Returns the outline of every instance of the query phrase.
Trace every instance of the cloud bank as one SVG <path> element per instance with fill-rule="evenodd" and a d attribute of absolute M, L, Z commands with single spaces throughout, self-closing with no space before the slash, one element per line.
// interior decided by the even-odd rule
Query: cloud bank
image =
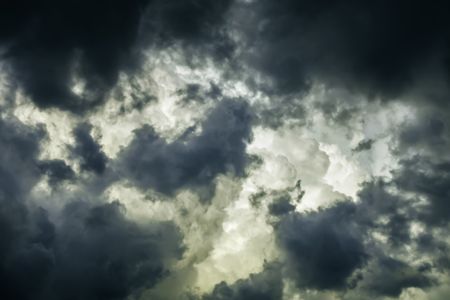
<path fill-rule="evenodd" d="M 260 299 L 280 300 L 303 299 L 448 299 L 450 263 L 448 234 L 450 218 L 449 98 L 450 94 L 450 5 L 445 1 L 390 1 L 194 0 L 78 1 L 23 1 L 0 3 L 0 291 L 2 299 L 177 299 L 181 300 Z"/>

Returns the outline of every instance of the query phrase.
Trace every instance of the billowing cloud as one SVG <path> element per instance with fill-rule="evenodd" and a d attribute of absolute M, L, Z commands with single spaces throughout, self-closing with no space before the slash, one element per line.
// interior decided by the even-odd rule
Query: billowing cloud
<path fill-rule="evenodd" d="M 32 204 L 31 189 L 44 173 L 53 184 L 73 177 L 73 170 L 60 160 L 38 161 L 39 141 L 45 136 L 42 128 L 29 128 L 14 119 L 0 122 L 0 137 L 2 144 L 0 167 L 1 172 L 0 197 L 1 210 L 0 215 L 2 236 L 0 246 L 1 255 L 0 276 L 3 283 L 1 289 L 2 297 L 9 299 L 120 299 L 151 286 L 166 275 L 170 264 L 180 258 L 183 252 L 182 237 L 177 227 L 170 222 L 156 222 L 146 225 L 140 225 L 125 218 L 124 208 L 118 203 L 92 205 L 82 201 L 76 201 L 66 205 L 57 220 L 51 220 L 45 209 Z"/>
<path fill-rule="evenodd" d="M 367 255 L 365 251 L 361 234 L 357 226 L 350 221 L 355 212 L 353 205 L 342 204 L 323 211 L 304 215 L 292 214 L 283 219 L 276 229 L 276 233 L 282 248 L 286 250 L 286 255 L 295 277 L 298 285 L 313 288 L 322 289 L 345 288 L 347 280 L 356 269 L 362 267 L 365 262 Z"/>
<path fill-rule="evenodd" d="M 224 282 L 217 284 L 210 295 L 206 295 L 201 299 L 206 300 L 251 300 L 255 299 L 270 300 L 274 300 L 282 298 L 282 286 L 279 266 L 275 264 L 276 265 L 266 265 L 264 270 L 260 273 L 256 274 L 252 274 L 246 279 L 239 280 L 231 285 L 228 285 Z"/>
<path fill-rule="evenodd" d="M 448 234 L 450 215 L 449 94 L 450 57 L 449 4 L 439 0 L 429 4 L 416 1 L 205 0 L 59 1 L 16 1 L 0 4 L 0 283 L 0 299 L 214 300 L 260 299 L 275 300 L 308 299 L 352 300 L 359 299 L 449 299 L 450 241 Z"/>
<path fill-rule="evenodd" d="M 166 194 L 173 194 L 177 189 L 188 186 L 196 188 L 208 188 L 217 175 L 230 172 L 237 176 L 244 176 L 245 168 L 250 159 L 245 152 L 246 146 L 251 137 L 251 116 L 246 103 L 232 100 L 224 100 L 211 112 L 202 124 L 200 133 L 196 133 L 192 127 L 176 141 L 169 143 L 157 135 L 152 128 L 146 126 L 135 131 L 135 137 L 128 147 L 124 149 L 121 155 L 120 169 L 126 172 L 127 176 L 139 187 L 144 189 L 151 188 Z"/>
<path fill-rule="evenodd" d="M 230 5 L 231 1 L 185 1 L 181 3 L 177 1 L 123 0 L 93 2 L 87 1 L 71 1 L 66 3 L 50 0 L 36 2 L 32 1 L 9 2 L 1 5 L 2 29 L 0 35 L 1 58 L 9 64 L 15 85 L 22 88 L 25 93 L 30 96 L 36 105 L 43 108 L 54 107 L 78 113 L 82 113 L 103 103 L 112 87 L 117 83 L 120 72 L 132 72 L 137 70 L 141 52 L 147 45 L 168 46 L 177 40 L 192 41 L 212 36 L 214 29 L 221 21 L 222 16 Z"/>

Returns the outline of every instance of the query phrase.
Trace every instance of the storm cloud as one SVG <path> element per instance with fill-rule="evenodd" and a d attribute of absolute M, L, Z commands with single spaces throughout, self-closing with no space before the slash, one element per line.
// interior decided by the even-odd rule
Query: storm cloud
<path fill-rule="evenodd" d="M 193 41 L 209 37 L 216 26 L 221 23 L 221 17 L 230 5 L 230 1 L 154 1 L 150 0 L 116 1 L 71 1 L 63 3 L 51 0 L 42 1 L 18 1 L 1 4 L 1 28 L 0 35 L 1 57 L 8 65 L 14 80 L 14 85 L 22 89 L 38 107 L 46 108 L 54 107 L 82 114 L 105 102 L 108 93 L 118 81 L 119 72 L 137 72 L 142 50 L 150 46 L 162 46 L 174 43 L 168 41 Z M 83 87 L 77 92 L 77 84 Z"/>
<path fill-rule="evenodd" d="M 198 0 L 22 1 L 0 3 L 0 299 L 183 300 L 400 299 L 404 300 L 447 299 L 450 265 L 448 230 L 450 218 L 450 107 L 450 5 L 445 1 L 425 1 L 287 0 Z"/>
<path fill-rule="evenodd" d="M 201 133 L 188 132 L 170 144 L 162 139 L 148 125 L 136 130 L 134 139 L 130 144 L 121 154 L 121 169 L 127 172 L 129 178 L 141 189 L 152 188 L 162 193 L 173 194 L 177 189 L 187 186 L 201 188 L 208 188 L 217 175 L 229 172 L 237 176 L 244 176 L 245 168 L 249 161 L 249 156 L 245 153 L 246 145 L 251 139 L 251 114 L 246 103 L 233 100 L 223 100 L 210 113 L 207 118 L 201 125 Z"/>
<path fill-rule="evenodd" d="M 76 201 L 65 206 L 59 221 L 51 221 L 45 209 L 32 204 L 31 189 L 45 173 L 51 183 L 72 178 L 74 172 L 61 160 L 41 161 L 37 159 L 41 141 L 45 136 L 44 128 L 30 128 L 22 124 L 16 119 L 0 122 L 0 137 L 2 144 L 0 170 L 1 179 L 0 190 L 1 250 L 0 277 L 3 283 L 0 292 L 5 299 L 122 299 L 132 293 L 137 292 L 154 284 L 167 274 L 167 269 L 171 262 L 180 258 L 183 252 L 182 237 L 176 226 L 170 222 L 141 225 L 129 220 L 125 216 L 125 208 L 118 202 L 94 205 L 81 201 Z"/>
<path fill-rule="evenodd" d="M 251 59 L 256 68 L 269 75 L 275 83 L 274 90 L 283 93 L 301 92 L 316 80 L 324 81 L 331 85 L 342 85 L 353 90 L 385 98 L 391 98 L 409 90 L 414 85 L 427 84 L 426 80 L 422 80 L 420 72 L 432 65 L 431 76 L 440 77 L 444 81 L 448 80 L 449 25 L 447 16 L 450 8 L 447 2 L 441 1 L 431 4 L 426 4 L 421 1 L 375 1 L 371 2 L 349 1 L 256 1 L 249 5 L 249 9 L 256 9 L 255 20 L 259 26 L 248 26 L 250 44 L 258 50 Z"/>

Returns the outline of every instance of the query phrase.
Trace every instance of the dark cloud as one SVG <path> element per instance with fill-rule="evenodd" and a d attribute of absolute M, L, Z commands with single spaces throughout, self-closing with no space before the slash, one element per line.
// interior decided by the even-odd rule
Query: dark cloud
<path fill-rule="evenodd" d="M 181 97 L 181 101 L 185 103 L 196 102 L 202 103 L 206 103 L 210 99 L 218 99 L 222 96 L 222 92 L 220 88 L 216 85 L 214 83 L 210 83 L 209 89 L 204 88 L 198 84 L 187 84 L 185 88 L 177 90 L 177 95 Z"/>
<path fill-rule="evenodd" d="M 330 88 L 324 88 L 324 93 L 319 98 L 317 102 L 313 103 L 313 107 L 321 112 L 324 116 L 328 122 L 333 121 L 336 123 L 332 126 L 340 125 L 338 126 L 349 126 L 351 120 L 360 115 L 360 111 L 357 107 L 367 101 L 362 99 L 356 95 L 351 93 L 351 92 L 341 88 L 336 89 Z"/>
<path fill-rule="evenodd" d="M 307 109 L 303 106 L 301 102 L 301 98 L 287 98 L 280 101 L 272 101 L 267 105 L 261 105 L 258 107 L 256 107 L 258 120 L 261 125 L 269 128 L 276 129 L 284 125 L 287 120 L 295 121 L 297 125 L 304 125 L 307 114 Z"/>
<path fill-rule="evenodd" d="M 201 299 L 206 300 L 277 300 L 282 299 L 282 279 L 280 267 L 278 264 L 267 264 L 262 272 L 256 274 L 252 274 L 246 279 L 241 279 L 230 285 L 224 282 L 217 284 L 214 288 L 211 294 L 205 296 Z"/>
<path fill-rule="evenodd" d="M 2 144 L 0 151 L 0 279 L 0 294 L 3 299 L 124 299 L 131 294 L 138 293 L 143 289 L 153 285 L 167 274 L 172 261 L 179 259 L 183 253 L 182 238 L 177 228 L 170 222 L 158 222 L 139 224 L 127 219 L 123 208 L 118 202 L 96 205 L 78 201 L 66 205 L 57 222 L 52 221 L 45 210 L 33 204 L 30 191 L 44 173 L 50 180 L 57 182 L 70 178 L 73 174 L 68 166 L 60 160 L 38 161 L 39 143 L 45 135 L 42 128 L 30 128 L 13 119 L 8 121 L 0 120 L 0 140 Z"/>
<path fill-rule="evenodd" d="M 119 169 L 140 188 L 145 189 L 152 188 L 159 192 L 166 194 L 173 194 L 178 188 L 188 187 L 209 189 L 210 185 L 217 175 L 229 172 L 237 176 L 244 176 L 245 168 L 249 160 L 246 153 L 246 143 L 251 139 L 251 116 L 248 105 L 244 102 L 229 100 L 223 100 L 212 110 L 207 118 L 202 124 L 200 134 L 191 132 L 170 143 L 158 136 L 151 127 L 146 126 L 135 131 L 135 136 L 132 142 L 124 149 L 120 155 Z"/>
<path fill-rule="evenodd" d="M 234 1 L 230 0 L 209 1 L 207 0 L 191 0 L 181 1 L 171 0 L 167 1 L 163 0 L 154 0 L 151 4 L 148 10 L 149 14 L 146 20 L 146 24 L 158 34 L 162 42 L 169 42 L 173 39 L 178 39 L 186 41 L 199 42 L 215 33 L 219 26 L 225 22 L 224 15 Z"/>
<path fill-rule="evenodd" d="M 397 183 L 374 180 L 364 184 L 358 195 L 358 202 L 345 201 L 314 211 L 296 212 L 292 210 L 292 203 L 288 197 L 276 199 L 269 204 L 269 213 L 279 217 L 273 224 L 278 245 L 285 255 L 281 262 L 287 277 L 292 279 L 300 290 L 304 289 L 350 291 L 366 295 L 389 296 L 397 297 L 404 288 L 413 287 L 425 288 L 436 284 L 429 272 L 431 264 L 426 269 L 424 264 L 415 266 L 409 261 L 405 261 L 395 258 L 395 254 L 401 253 L 407 246 L 417 254 L 425 251 L 433 257 L 445 259 L 444 250 L 437 256 L 434 248 L 437 242 L 432 236 L 419 238 L 411 236 L 411 223 L 421 221 L 416 200 L 391 193 L 391 189 Z M 386 237 L 387 243 L 380 243 L 376 235 Z M 276 211 L 277 203 L 283 203 L 282 207 Z"/>
<path fill-rule="evenodd" d="M 347 287 L 349 278 L 355 270 L 364 266 L 368 256 L 364 246 L 362 232 L 355 220 L 356 206 L 350 203 L 341 203 L 333 207 L 315 212 L 289 214 L 276 225 L 276 234 L 279 245 L 286 252 L 287 258 L 287 265 L 298 287 L 303 288 L 326 289 L 343 289 Z"/>
<path fill-rule="evenodd" d="M 167 274 L 171 261 L 180 258 L 183 250 L 181 246 L 181 237 L 176 227 L 169 223 L 156 223 L 148 225 L 140 225 L 126 219 L 119 203 L 92 206 L 81 202 L 75 202 L 65 207 L 62 217 L 63 223 L 57 226 L 50 222 L 44 210 L 30 211 L 23 210 L 25 217 L 21 220 L 17 218 L 13 221 L 21 221 L 20 226 L 9 222 L 8 226 L 17 226 L 14 236 L 4 236 L 2 244 L 9 242 L 1 263 L 2 292 L 6 299 L 124 299 L 132 293 L 137 293 L 153 285 Z"/>
<path fill-rule="evenodd" d="M 444 156 L 450 143 L 450 136 L 448 118 L 448 111 L 439 106 L 424 110 L 418 113 L 415 120 L 405 124 L 400 129 L 398 140 L 398 147 L 397 154 L 400 156 L 408 151 L 416 151 L 421 150 L 433 156 L 439 157 Z"/>
<path fill-rule="evenodd" d="M 364 184 L 362 189 L 358 194 L 359 201 L 357 207 L 358 212 L 356 220 L 362 229 L 368 231 L 375 231 L 387 236 L 390 244 L 394 246 L 406 244 L 410 239 L 410 225 L 411 221 L 417 218 L 417 213 L 415 210 L 416 201 L 413 199 L 405 198 L 400 195 L 392 194 L 389 190 L 393 188 L 393 184 L 379 179 Z"/>
<path fill-rule="evenodd" d="M 442 225 L 448 223 L 450 220 L 449 194 L 450 196 L 450 163 L 446 161 L 433 162 L 432 160 L 425 157 L 418 156 L 411 159 L 401 161 L 402 168 L 395 172 L 395 176 L 394 183 L 403 191 L 411 193 L 416 196 L 420 195 L 426 198 L 427 204 L 420 210 L 420 218 L 428 224 L 433 225 Z"/>
<path fill-rule="evenodd" d="M 427 269 L 422 266 L 418 267 L 413 267 L 402 261 L 394 259 L 390 257 L 380 257 L 365 276 L 363 284 L 366 291 L 379 296 L 383 296 L 398 297 L 404 288 L 413 287 L 424 288 L 432 285 L 432 280 L 422 272 Z"/>
<path fill-rule="evenodd" d="M 264 200 L 269 200 L 268 209 L 269 213 L 276 216 L 280 216 L 290 212 L 294 210 L 296 205 L 300 204 L 305 192 L 302 188 L 302 184 L 301 180 L 297 180 L 295 185 L 282 190 L 270 190 L 268 191 L 263 188 L 253 194 L 249 196 L 249 201 L 252 206 L 256 208 L 260 208 Z"/>
<path fill-rule="evenodd" d="M 231 40 L 230 35 L 226 28 L 228 13 L 235 1 L 233 0 L 219 0 L 215 1 L 205 0 L 186 0 L 182 1 L 172 0 L 153 0 L 149 6 L 141 30 L 145 32 L 144 43 L 155 45 L 158 47 L 164 47 L 171 46 L 175 44 L 182 45 L 181 49 L 184 53 L 189 63 L 195 64 L 193 58 L 202 60 L 204 57 L 212 58 L 216 61 L 222 62 L 226 60 L 229 62 L 234 55 L 236 46 Z"/>
<path fill-rule="evenodd" d="M 173 141 L 165 140 L 147 125 L 135 131 L 132 141 L 118 153 L 117 159 L 109 159 L 92 133 L 92 125 L 83 122 L 73 130 L 75 143 L 67 148 L 81 170 L 97 174 L 81 181 L 66 161 L 58 158 L 40 160 L 41 141 L 45 136 L 44 126 L 28 127 L 6 114 L 1 115 L 0 128 L 0 299 L 124 299 L 136 297 L 169 275 L 173 263 L 181 258 L 184 252 L 181 231 L 171 222 L 137 222 L 129 219 L 124 207 L 118 202 L 106 204 L 98 196 L 119 179 L 144 190 L 151 189 L 170 197 L 185 187 L 199 193 L 202 199 L 211 198 L 217 177 L 222 174 L 241 177 L 262 159 L 246 153 L 254 124 L 276 129 L 284 125 L 310 125 L 309 113 L 320 111 L 328 125 L 345 127 L 352 135 L 351 122 L 365 116 L 366 101 L 383 100 L 370 103 L 370 111 L 386 100 L 406 101 L 417 114 L 397 127 L 389 147 L 400 162 L 389 178 L 374 178 L 362 185 L 355 201 L 342 201 L 315 211 L 295 211 L 304 194 L 299 181 L 295 187 L 279 191 L 261 189 L 249 197 L 255 211 L 267 204 L 268 223 L 272 225 L 276 243 L 282 255 L 258 273 L 232 283 L 221 282 L 201 299 L 282 299 L 285 279 L 291 280 L 298 290 L 338 291 L 338 296 L 359 295 L 363 298 L 399 297 L 406 288 L 434 288 L 439 276 L 447 277 L 450 266 L 449 245 L 446 239 L 450 217 L 450 183 L 448 103 L 450 92 L 450 5 L 442 0 L 428 4 L 421 1 L 293 0 L 268 1 L 188 0 L 38 1 L 18 0 L 0 4 L 0 58 L 7 76 L 4 109 L 14 111 L 14 92 L 21 89 L 39 108 L 56 108 L 83 115 L 109 98 L 128 99 L 119 105 L 118 115 L 140 110 L 156 99 L 151 91 L 142 88 L 138 79 L 142 52 L 171 49 L 193 68 L 212 58 L 220 66 L 222 79 L 242 79 L 256 98 L 263 92 L 269 101 L 229 100 L 220 84 L 191 83 L 178 89 L 179 107 L 215 104 L 202 122 L 189 128 Z M 45 210 L 33 189 L 40 180 L 48 180 L 51 198 L 66 190 L 66 182 L 77 184 L 77 192 L 60 201 L 70 200 Z M 309 108 L 303 98 L 315 83 L 320 83 L 319 98 Z M 376 140 L 364 139 L 352 151 L 370 151 Z M 123 87 L 116 88 L 120 72 L 126 72 L 131 78 Z"/>
<path fill-rule="evenodd" d="M 55 266 L 53 271 L 52 288 L 58 299 L 124 299 L 131 294 L 152 286 L 168 273 L 167 268 L 172 260 L 180 258 L 182 253 L 181 242 L 181 236 L 176 227 L 171 223 L 156 223 L 148 225 L 140 225 L 126 219 L 123 213 L 124 208 L 118 203 L 114 203 L 91 207 L 81 202 L 75 202 L 66 207 L 63 214 L 64 222 L 58 230 L 54 245 L 55 257 Z"/>
<path fill-rule="evenodd" d="M 138 86 L 131 80 L 130 84 L 133 91 L 131 93 L 131 99 L 130 103 L 121 103 L 119 113 L 122 114 L 127 114 L 136 110 L 140 112 L 149 104 L 158 101 L 157 97 L 151 94 L 147 91 L 142 89 Z M 116 96 L 118 100 L 119 99 L 123 99 L 124 95 L 119 91 Z"/>
<path fill-rule="evenodd" d="M 287 196 L 281 197 L 276 199 L 271 203 L 270 203 L 268 207 L 269 211 L 270 214 L 276 216 L 283 215 L 295 210 L 295 206 L 291 203 L 291 198 Z"/>
<path fill-rule="evenodd" d="M 26 127 L 17 120 L 13 119 L 1 120 L 0 121 L 0 142 L 2 146 L 0 150 L 0 276 L 0 294 L 3 299 L 25 299 L 39 289 L 42 281 L 49 268 L 48 266 L 51 262 L 51 257 L 43 244 L 47 244 L 52 236 L 44 233 L 48 227 L 45 219 L 45 215 L 42 211 L 30 212 L 27 208 L 26 198 L 29 191 L 39 179 L 40 171 L 35 163 L 39 150 L 39 142 L 44 136 L 44 130 Z"/>
<path fill-rule="evenodd" d="M 100 146 L 94 139 L 91 135 L 92 125 L 86 123 L 82 123 L 75 128 L 73 132 L 75 139 L 75 145 L 71 149 L 72 154 L 76 157 L 80 159 L 80 166 L 82 170 L 88 171 L 92 171 L 99 175 L 103 174 L 106 168 L 108 160 L 107 156 L 105 155 Z"/>
<path fill-rule="evenodd" d="M 251 196 L 250 201 L 254 206 L 259 206 L 257 205 L 258 198 L 267 197 L 273 198 L 272 199 L 268 206 L 268 211 L 270 215 L 275 216 L 282 217 L 287 214 L 291 212 L 295 211 L 296 205 L 300 204 L 301 201 L 305 193 L 302 189 L 301 180 L 297 180 L 296 184 L 292 187 L 288 187 L 287 189 L 280 191 L 273 191 L 269 192 L 262 191 L 255 194 Z"/>
<path fill-rule="evenodd" d="M 40 149 L 39 143 L 45 136 L 45 132 L 42 127 L 32 128 L 24 125 L 16 119 L 0 119 L 0 142 L 2 146 L 0 150 L 0 202 L 2 210 L 1 212 L 2 216 L 6 220 L 17 218 L 19 223 L 21 218 L 25 216 L 23 199 L 25 198 L 28 192 L 38 180 L 41 173 L 36 162 Z M 8 209 L 11 209 L 11 215 L 9 215 Z"/>
<path fill-rule="evenodd" d="M 4 49 L 3 58 L 11 64 L 15 78 L 19 81 L 25 92 L 30 95 L 35 103 L 41 107 L 56 107 L 78 112 L 102 102 L 105 92 L 116 83 L 119 70 L 125 67 L 132 57 L 141 17 L 148 1 L 144 0 L 121 1 L 70 1 L 62 2 L 53 0 L 33 1 L 24 0 L 4 3 L 1 8 L 1 21 L 0 42 Z M 75 73 L 86 82 L 86 92 L 82 95 L 76 95 L 70 88 L 72 77 Z"/>
<path fill-rule="evenodd" d="M 60 182 L 73 179 L 75 177 L 75 173 L 70 166 L 67 165 L 64 160 L 56 159 L 52 160 L 46 160 L 38 162 L 38 166 L 43 173 L 47 175 L 49 183 L 52 185 L 58 184 Z"/>
<path fill-rule="evenodd" d="M 223 33 L 218 38 L 219 31 L 218 27 L 232 1 L 228 0 L 214 1 L 161 1 L 157 0 L 69 1 L 62 2 L 53 0 L 32 1 L 24 0 L 1 3 L 0 9 L 0 39 L 1 59 L 7 62 L 18 85 L 31 97 L 35 104 L 42 108 L 55 107 L 77 113 L 82 113 L 104 102 L 108 92 L 117 83 L 119 71 L 132 72 L 138 69 L 140 52 L 146 46 L 169 46 L 177 40 L 186 41 L 193 45 L 204 46 L 200 41 L 212 39 L 223 42 L 213 43 L 216 56 L 227 56 L 232 49 Z M 76 94 L 71 88 L 76 81 L 84 81 L 84 91 Z"/>
<path fill-rule="evenodd" d="M 3 283 L 0 289 L 3 298 L 8 299 L 39 299 L 38 294 L 46 283 L 47 277 L 50 273 L 54 262 L 54 257 L 52 252 L 49 248 L 52 242 L 54 233 L 52 224 L 48 222 L 45 211 L 41 210 L 32 212 L 27 210 L 23 203 L 16 202 L 12 205 L 6 206 L 1 203 L 2 214 L 0 218 L 2 225 L 2 231 L 0 277 Z"/>
<path fill-rule="evenodd" d="M 247 13 L 249 20 L 245 26 L 248 36 L 248 43 L 254 50 L 248 57 L 249 62 L 271 78 L 275 84 L 270 92 L 285 93 L 295 93 L 307 89 L 314 79 L 330 85 L 338 85 L 373 96 L 394 97 L 416 84 L 429 84 L 425 81 L 418 82 L 421 76 L 428 76 L 446 82 L 448 78 L 448 56 L 450 45 L 450 24 L 447 16 L 450 10 L 450 6 L 445 0 L 426 4 L 421 1 L 374 1 L 370 2 L 331 0 L 312 1 L 308 0 L 297 1 L 293 0 L 271 1 L 254 1 L 244 6 L 244 11 L 252 10 L 257 13 Z"/>
<path fill-rule="evenodd" d="M 372 139 L 367 139 L 359 142 L 357 146 L 351 151 L 355 152 L 359 152 L 366 151 L 371 149 L 373 144 L 375 141 Z"/>

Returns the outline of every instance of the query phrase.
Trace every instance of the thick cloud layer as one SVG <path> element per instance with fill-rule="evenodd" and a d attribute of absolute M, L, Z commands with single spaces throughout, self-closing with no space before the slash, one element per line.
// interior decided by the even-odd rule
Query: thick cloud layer
<path fill-rule="evenodd" d="M 291 0 L 196 0 L 20 1 L 0 3 L 0 299 L 105 299 L 205 300 L 376 299 L 449 299 L 450 243 L 448 236 L 450 216 L 450 110 L 450 5 L 442 0 L 427 3 L 423 1 Z"/>
<path fill-rule="evenodd" d="M 2 30 L 0 36 L 0 42 L 4 48 L 3 58 L 11 63 L 16 80 L 37 105 L 43 107 L 51 106 L 78 111 L 103 101 L 103 93 L 117 81 L 118 72 L 131 57 L 138 32 L 140 18 L 148 1 L 102 1 L 93 3 L 89 1 L 75 1 L 63 2 L 48 0 L 50 1 L 24 1 L 2 3 Z M 81 96 L 74 93 L 70 87 L 75 73 L 86 81 L 86 94 Z"/>
<path fill-rule="evenodd" d="M 214 34 L 216 26 L 222 23 L 222 16 L 230 5 L 231 1 L 154 1 L 150 0 L 78 1 L 63 2 L 51 0 L 41 1 L 20 1 L 6 2 L 1 5 L 0 58 L 8 63 L 12 73 L 14 84 L 22 89 L 29 95 L 36 105 L 43 108 L 54 107 L 78 113 L 82 113 L 103 103 L 110 89 L 116 85 L 120 71 L 130 72 L 137 71 L 142 48 L 154 45 L 168 46 L 177 40 L 194 42 L 198 39 L 208 38 Z"/>
<path fill-rule="evenodd" d="M 421 77 L 424 71 L 428 72 L 426 76 L 439 80 L 447 81 L 449 73 L 448 56 L 449 51 L 450 25 L 447 17 L 450 7 L 446 1 L 439 1 L 428 4 L 421 1 L 374 1 L 370 2 L 352 1 L 314 1 L 304 0 L 298 1 L 254 1 L 248 9 L 256 9 L 255 20 L 259 25 L 248 24 L 249 43 L 257 49 L 251 59 L 257 68 L 267 74 L 274 80 L 276 91 L 282 93 L 299 92 L 306 88 L 315 80 L 325 81 L 332 85 L 341 85 L 374 96 L 393 97 L 405 92 L 415 84 L 424 85 L 430 84 Z M 445 99 L 435 99 L 441 102 Z"/>

